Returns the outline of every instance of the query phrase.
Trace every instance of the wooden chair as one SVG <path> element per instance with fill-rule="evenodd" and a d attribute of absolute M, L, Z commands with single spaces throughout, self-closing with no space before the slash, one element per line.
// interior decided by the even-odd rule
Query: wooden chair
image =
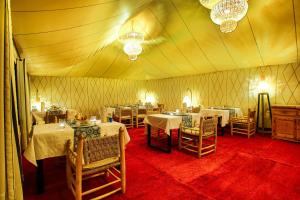
<path fill-rule="evenodd" d="M 231 119 L 231 135 L 236 134 L 243 134 L 248 136 L 249 139 L 250 137 L 250 136 L 255 134 L 256 133 L 256 129 L 255 116 L 256 111 L 251 111 L 251 109 L 248 109 L 248 114 L 247 116 L 239 117 L 235 117 Z"/>
<path fill-rule="evenodd" d="M 66 167 L 67 184 L 69 189 L 70 189 L 76 200 L 81 200 L 83 196 L 102 190 L 104 193 L 93 199 L 101 199 L 120 191 L 125 194 L 126 188 L 125 157 L 124 144 L 124 132 L 120 127 L 118 135 L 88 139 L 84 139 L 82 135 L 79 138 L 76 154 L 72 149 L 70 140 L 67 142 Z M 82 183 L 88 179 L 97 177 L 102 175 L 106 175 L 102 177 L 106 181 L 102 181 L 103 184 L 87 190 L 83 191 Z M 109 191 L 107 187 L 113 185 Z M 120 170 L 115 168 L 120 165 Z"/>
<path fill-rule="evenodd" d="M 78 113 L 78 111 L 74 109 L 67 109 L 66 114 L 66 118 L 67 120 L 71 120 L 75 119 L 75 117 Z"/>
<path fill-rule="evenodd" d="M 60 113 L 56 113 L 46 112 L 45 121 L 46 124 L 51 123 L 58 123 L 59 119 L 66 119 L 66 114 Z"/>
<path fill-rule="evenodd" d="M 115 121 L 125 124 L 126 128 L 133 128 L 133 111 L 132 109 L 128 109 L 118 108 L 114 114 L 114 117 L 113 117 Z"/>
<path fill-rule="evenodd" d="M 147 113 L 147 109 L 143 108 L 139 108 L 137 109 L 136 110 L 136 122 L 135 120 L 137 129 L 139 126 L 145 126 L 143 122 L 145 117 L 146 117 Z"/>
<path fill-rule="evenodd" d="M 191 112 L 194 113 L 199 113 L 200 111 L 200 107 L 199 106 L 197 107 L 192 107 L 192 108 Z"/>
<path fill-rule="evenodd" d="M 160 111 L 160 113 L 164 111 L 164 104 L 157 104 L 158 107 Z"/>
<path fill-rule="evenodd" d="M 202 116 L 200 119 L 200 125 L 197 127 L 193 127 L 192 122 L 192 116 L 185 116 L 189 118 L 185 120 L 183 116 L 183 121 L 180 127 L 179 140 L 179 150 L 184 149 L 188 150 L 189 151 L 197 153 L 199 158 L 202 156 L 216 151 L 217 141 L 217 124 L 218 120 L 216 116 L 212 118 L 206 119 L 205 120 Z"/>

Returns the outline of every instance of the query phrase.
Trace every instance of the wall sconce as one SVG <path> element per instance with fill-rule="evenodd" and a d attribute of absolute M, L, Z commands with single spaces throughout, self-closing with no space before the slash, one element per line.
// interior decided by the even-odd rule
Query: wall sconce
<path fill-rule="evenodd" d="M 145 93 L 145 103 L 149 103 L 153 104 L 155 101 L 155 99 L 153 95 L 150 95 L 148 89 Z"/>
<path fill-rule="evenodd" d="M 36 94 L 34 99 L 33 97 L 32 104 L 31 103 L 32 107 L 31 109 L 34 111 L 41 111 L 41 105 L 40 98 L 38 92 L 38 90 L 36 90 Z"/>
<path fill-rule="evenodd" d="M 192 92 L 190 88 L 187 88 L 186 93 L 190 92 L 189 93 L 189 95 L 185 95 L 183 99 L 183 103 L 186 104 L 187 107 L 191 107 L 192 105 Z"/>

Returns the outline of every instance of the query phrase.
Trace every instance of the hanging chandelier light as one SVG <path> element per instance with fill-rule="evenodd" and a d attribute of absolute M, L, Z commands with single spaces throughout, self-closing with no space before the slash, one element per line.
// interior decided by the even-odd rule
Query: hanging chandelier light
<path fill-rule="evenodd" d="M 220 28 L 221 32 L 225 33 L 229 33 L 235 30 L 237 26 L 238 21 L 240 21 L 246 14 L 248 9 L 248 5 L 247 0 L 222 0 L 213 6 L 213 7 L 211 11 L 210 16 L 213 22 L 216 24 L 220 25 Z"/>
<path fill-rule="evenodd" d="M 121 36 L 120 39 L 124 44 L 123 51 L 128 55 L 130 60 L 135 61 L 133 60 L 137 60 L 138 55 L 141 54 L 142 50 L 142 45 L 141 45 L 144 40 L 144 37 L 142 33 L 134 32 L 132 29 L 132 31 Z"/>
<path fill-rule="evenodd" d="M 205 7 L 209 9 L 212 9 L 214 5 L 220 1 L 221 0 L 199 0 L 201 4 Z"/>

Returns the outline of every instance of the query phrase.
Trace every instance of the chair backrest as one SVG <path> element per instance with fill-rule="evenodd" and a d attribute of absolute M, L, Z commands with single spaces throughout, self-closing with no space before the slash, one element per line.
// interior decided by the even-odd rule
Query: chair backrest
<path fill-rule="evenodd" d="M 255 110 L 251 111 L 251 109 L 248 109 L 248 122 L 251 122 L 255 120 L 255 115 L 256 111 Z"/>
<path fill-rule="evenodd" d="M 138 116 L 139 114 L 146 115 L 147 113 L 147 109 L 145 108 L 138 108 L 137 111 Z"/>
<path fill-rule="evenodd" d="M 131 109 L 124 109 L 120 108 L 120 116 L 132 116 L 133 114 L 133 110 Z"/>
<path fill-rule="evenodd" d="M 58 120 L 61 119 L 66 119 L 66 114 L 60 113 L 58 113 L 46 112 L 45 121 L 45 123 L 58 123 Z"/>
<path fill-rule="evenodd" d="M 115 157 L 119 157 L 120 155 L 120 146 L 119 135 L 112 135 L 114 136 L 101 137 L 93 138 L 84 140 L 83 149 L 83 156 L 85 164 L 88 164 L 97 161 L 109 158 Z"/>
<path fill-rule="evenodd" d="M 199 113 L 200 111 L 200 107 L 199 106 L 197 107 L 193 107 L 192 109 L 192 113 Z"/>
<path fill-rule="evenodd" d="M 183 127 L 187 127 L 191 128 L 193 126 L 192 119 L 192 115 L 185 115 L 187 116 L 182 116 L 182 125 Z"/>
<path fill-rule="evenodd" d="M 100 137 L 87 139 L 82 135 L 79 136 L 78 147 L 76 150 L 77 154 L 76 162 L 78 167 L 82 165 L 82 161 L 84 161 L 84 164 L 88 164 L 93 162 L 98 161 L 109 158 L 119 157 L 123 155 L 124 153 L 124 131 L 121 127 L 119 130 L 119 134 L 117 134 L 105 137 Z M 69 140 L 67 145 L 70 147 L 70 140 Z"/>
<path fill-rule="evenodd" d="M 215 132 L 215 133 L 217 132 L 217 128 L 218 118 L 216 117 L 206 119 L 202 117 L 201 116 L 200 123 L 200 129 L 201 129 L 203 133 L 210 133 Z"/>
<path fill-rule="evenodd" d="M 157 105 L 161 112 L 164 110 L 164 104 L 157 104 Z"/>
<path fill-rule="evenodd" d="M 66 119 L 69 120 L 75 119 L 75 117 L 78 112 L 77 110 L 73 109 L 68 109 L 66 112 Z"/>

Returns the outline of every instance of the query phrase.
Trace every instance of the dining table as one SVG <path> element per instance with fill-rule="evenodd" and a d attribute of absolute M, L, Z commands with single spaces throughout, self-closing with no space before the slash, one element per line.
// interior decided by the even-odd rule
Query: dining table
<path fill-rule="evenodd" d="M 154 114 L 147 115 L 144 119 L 144 123 L 146 124 L 147 142 L 148 146 L 154 148 L 161 150 L 168 153 L 171 153 L 172 143 L 172 130 L 178 130 L 178 135 L 180 130 L 180 125 L 182 121 L 182 117 L 184 116 L 191 115 L 193 123 L 199 123 L 200 119 L 200 113 L 184 113 L 168 112 L 170 113 Z M 162 147 L 152 144 L 152 140 L 151 131 L 152 128 L 155 128 L 163 130 L 166 135 L 167 133 L 167 144 L 166 148 Z"/>
<path fill-rule="evenodd" d="M 65 145 L 68 140 L 70 140 L 72 145 L 74 144 L 74 136 L 76 128 L 69 126 L 71 125 L 65 124 L 63 126 L 59 123 L 53 123 L 49 124 L 39 124 L 33 126 L 33 133 L 29 142 L 23 154 L 26 159 L 32 164 L 36 167 L 36 179 L 37 193 L 43 193 L 44 191 L 43 160 L 49 158 L 65 156 Z M 93 126 L 98 126 L 100 132 L 99 136 L 101 137 L 113 135 L 119 133 L 119 128 L 122 128 L 124 131 L 124 140 L 126 145 L 130 141 L 130 137 L 124 124 L 117 122 L 112 122 L 102 123 L 97 121 L 90 125 Z"/>
<path fill-rule="evenodd" d="M 201 109 L 200 111 L 200 114 L 207 117 L 218 116 L 219 120 L 219 124 L 221 127 L 221 135 L 224 136 L 225 132 L 225 126 L 229 124 L 232 117 L 242 116 L 243 115 L 240 108 L 222 107 L 212 107 L 210 108 Z"/>

